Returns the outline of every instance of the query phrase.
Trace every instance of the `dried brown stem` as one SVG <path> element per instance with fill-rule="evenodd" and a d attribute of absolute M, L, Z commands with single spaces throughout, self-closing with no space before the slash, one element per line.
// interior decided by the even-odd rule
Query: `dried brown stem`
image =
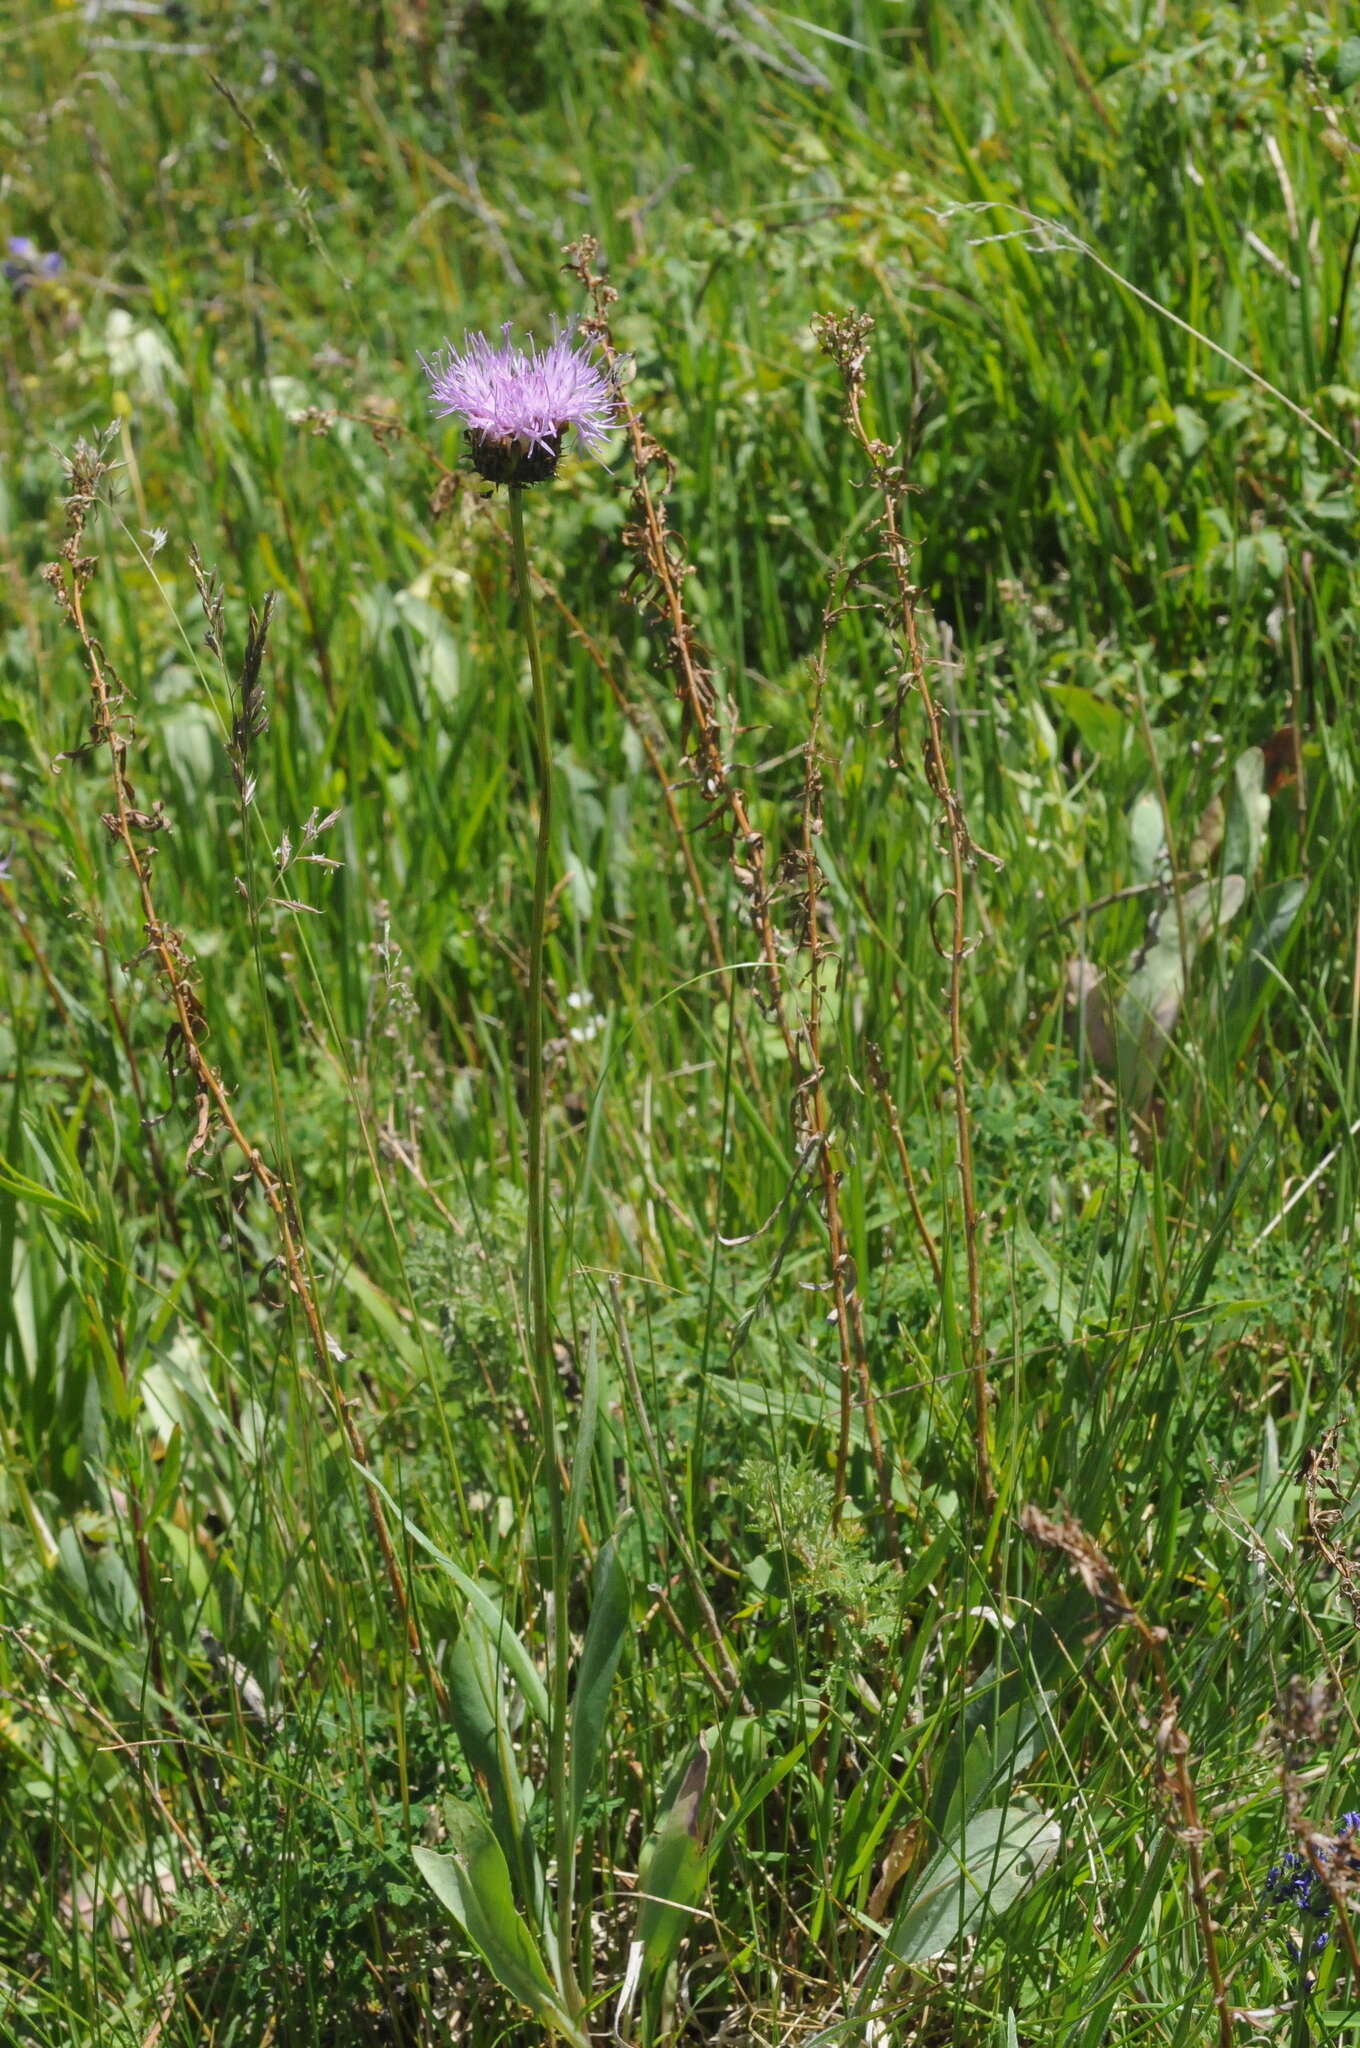
<path fill-rule="evenodd" d="M 317 1303 L 304 1241 L 291 1193 L 240 1125 L 225 1085 L 202 1049 L 207 1027 L 181 937 L 159 918 L 151 885 L 151 850 L 138 839 L 164 825 L 157 806 L 150 814 L 139 808 L 128 768 L 130 734 L 120 706 L 124 696 L 84 616 L 83 593 L 95 569 L 92 559 L 79 554 L 84 525 L 101 471 L 92 450 L 72 463 L 73 492 L 68 502 L 68 535 L 58 562 L 50 564 L 45 576 L 80 642 L 91 687 L 92 711 L 89 751 L 107 749 L 115 807 L 103 820 L 127 860 L 140 902 L 145 938 L 143 954 L 157 966 L 174 1018 L 167 1036 L 167 1062 L 192 1075 L 199 1121 L 189 1156 L 203 1146 L 213 1116 L 227 1133 L 271 1212 L 289 1285 L 303 1315 L 316 1372 L 339 1421 L 351 1459 L 364 1476 L 371 1466 L 366 1445 L 341 1389 Z M 365 1476 L 364 1484 L 372 1524 L 393 1599 L 416 1661 L 423 1663 L 441 1710 L 448 1698 L 442 1680 L 425 1657 L 380 1496 Z"/>
<path fill-rule="evenodd" d="M 863 1353 L 862 1324 L 849 1280 L 851 1269 L 840 1216 L 839 1181 L 820 1060 L 808 1039 L 806 1022 L 792 1018 L 772 911 L 773 901 L 763 834 L 753 825 L 744 793 L 724 759 L 713 671 L 704 657 L 685 608 L 682 583 L 691 572 L 681 540 L 670 525 L 665 501 L 676 472 L 672 457 L 650 433 L 633 405 L 620 403 L 635 475 L 630 518 L 623 537 L 637 564 L 631 586 L 641 607 L 661 626 L 694 778 L 711 817 L 727 816 L 730 868 L 745 899 L 761 957 L 759 999 L 780 1032 L 794 1082 L 791 1107 L 800 1156 L 813 1157 L 821 1186 L 840 1359 L 840 1400 L 834 1512 L 839 1519 L 845 1498 L 851 1421 L 856 1390 L 862 1403 L 889 1544 L 895 1551 L 897 1541 L 889 1475 L 877 1425 L 873 1393 Z M 617 295 L 595 266 L 599 252 L 593 237 L 586 237 L 570 246 L 568 267 L 590 299 L 594 311 L 581 325 L 595 340 L 612 372 L 620 362 L 607 311 Z"/>
<path fill-rule="evenodd" d="M 940 809 L 951 880 L 932 908 L 931 938 L 949 966 L 948 1013 L 957 1162 L 967 1274 L 968 1358 L 974 1393 L 975 1468 L 979 1498 L 988 1509 L 997 1499 L 990 1450 L 990 1394 L 983 1320 L 977 1209 L 962 1016 L 964 964 L 970 951 L 966 925 L 966 886 L 980 856 L 993 861 L 972 840 L 961 800 L 950 775 L 939 712 L 921 642 L 918 621 L 919 593 L 912 580 L 912 549 L 900 519 L 909 483 L 894 448 L 870 435 L 863 417 L 864 371 L 872 320 L 863 315 L 813 323 L 821 345 L 842 372 L 846 423 L 865 456 L 882 505 L 878 520 L 882 556 L 892 582 L 892 596 L 883 608 L 903 662 L 895 711 L 897 766 L 902 766 L 901 721 L 906 697 L 915 695 L 924 717 L 924 764 L 927 784 Z M 947 946 L 937 935 L 932 911 L 944 900 L 951 906 L 951 931 Z"/>

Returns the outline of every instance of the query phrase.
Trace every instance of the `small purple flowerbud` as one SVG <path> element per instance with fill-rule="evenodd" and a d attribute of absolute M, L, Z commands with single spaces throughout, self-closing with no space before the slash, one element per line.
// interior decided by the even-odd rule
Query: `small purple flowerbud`
<path fill-rule="evenodd" d="M 0 267 L 16 298 L 21 297 L 34 283 L 55 278 L 64 269 L 64 260 L 58 251 L 42 252 L 32 238 L 27 236 L 12 236 L 8 240 L 9 259 Z"/>
<path fill-rule="evenodd" d="M 567 432 L 574 433 L 578 447 L 593 456 L 617 418 L 618 402 L 605 372 L 592 359 L 588 344 L 574 341 L 570 331 L 559 332 L 544 351 L 530 342 L 525 350 L 511 344 L 509 323 L 505 324 L 499 348 L 481 334 L 465 334 L 462 352 L 449 344 L 431 360 L 419 358 L 430 382 L 433 407 L 438 416 L 460 415 L 466 421 L 468 445 L 474 468 L 489 481 L 518 487 L 546 481 L 555 474 Z"/>

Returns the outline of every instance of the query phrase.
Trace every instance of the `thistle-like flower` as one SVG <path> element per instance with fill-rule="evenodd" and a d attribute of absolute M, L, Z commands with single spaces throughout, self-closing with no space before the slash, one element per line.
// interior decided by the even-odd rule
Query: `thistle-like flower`
<path fill-rule="evenodd" d="M 467 426 L 467 439 L 473 465 L 489 482 L 521 486 L 548 480 L 555 474 L 566 433 L 574 432 L 578 448 L 593 456 L 619 413 L 616 396 L 604 371 L 592 359 L 588 343 L 575 340 L 569 330 L 556 334 L 546 349 L 513 346 L 508 322 L 496 347 L 482 334 L 466 334 L 461 352 L 448 343 L 432 360 L 420 359 L 430 383 L 433 406 L 438 416 L 461 415 Z"/>

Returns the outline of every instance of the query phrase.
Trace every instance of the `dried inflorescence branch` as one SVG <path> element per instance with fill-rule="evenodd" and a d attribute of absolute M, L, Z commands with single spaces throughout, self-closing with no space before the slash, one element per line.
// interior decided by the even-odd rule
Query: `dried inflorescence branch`
<path fill-rule="evenodd" d="M 137 802 L 127 763 L 136 734 L 127 692 L 85 616 L 84 595 L 97 567 L 95 558 L 82 552 L 86 526 L 111 469 L 107 435 L 95 442 L 79 441 L 67 463 L 66 533 L 57 559 L 42 572 L 82 650 L 91 692 L 90 741 L 77 752 L 84 759 L 106 750 L 114 804 L 103 820 L 123 852 L 139 898 L 145 941 L 138 955 L 156 968 L 172 1015 L 165 1038 L 165 1059 L 173 1093 L 177 1075 L 187 1074 L 195 1089 L 195 1120 L 185 1164 L 206 1147 L 214 1129 L 226 1133 L 271 1212 L 290 1289 L 301 1309 L 318 1378 L 327 1391 L 354 1463 L 366 1474 L 370 1463 L 365 1442 L 336 1378 L 334 1357 L 322 1322 L 294 1194 L 241 1127 L 224 1082 L 204 1051 L 209 1023 L 198 995 L 192 959 L 181 935 L 159 917 L 152 887 L 152 835 L 166 828 L 159 804 L 148 811 Z M 245 671 L 239 686 L 235 769 L 242 778 L 249 740 L 259 733 L 263 702 L 260 679 L 273 600 L 251 622 Z M 365 1481 L 372 1524 L 395 1605 L 415 1656 L 424 1656 L 380 1495 Z M 221 596 L 195 559 L 211 644 L 220 651 L 223 626 Z M 442 1706 L 447 1694 L 437 1671 L 428 1666 L 433 1691 Z"/>
<path fill-rule="evenodd" d="M 892 718 L 894 737 L 893 765 L 902 769 L 906 756 L 903 727 L 906 707 L 913 698 L 919 706 L 925 726 L 922 754 L 927 785 L 938 806 L 951 879 L 934 904 L 930 924 L 932 941 L 949 966 L 949 1022 L 958 1172 L 967 1274 L 969 1361 L 973 1384 L 975 1454 L 978 1494 L 987 1509 L 997 1498 L 991 1467 L 988 1369 L 982 1310 L 979 1237 L 962 1019 L 963 968 L 971 948 L 967 935 L 966 890 L 979 859 L 1001 864 L 975 844 L 950 773 L 940 720 L 919 631 L 920 593 L 913 581 L 912 548 L 901 517 L 911 483 L 894 447 L 870 435 L 864 419 L 864 376 L 874 322 L 869 315 L 820 316 L 812 325 L 819 344 L 841 373 L 845 422 L 867 459 L 871 482 L 879 497 L 878 550 L 851 571 L 851 583 L 867 582 L 881 564 L 889 587 L 868 599 L 885 623 L 898 655 L 899 669 Z M 951 911 L 951 931 L 946 943 L 937 932 L 933 911 L 947 901 Z"/>
<path fill-rule="evenodd" d="M 1167 1629 L 1149 1624 L 1128 1594 L 1113 1564 L 1087 1532 L 1071 1518 L 1056 1522 L 1031 1503 L 1020 1510 L 1020 1530 L 1038 1547 L 1061 1555 L 1096 1603 L 1104 1628 L 1129 1627 L 1153 1669 L 1158 1695 L 1154 1745 L 1163 1791 L 1174 1813 L 1176 1837 L 1186 1854 L 1191 1895 L 1218 2020 L 1220 2048 L 1232 2048 L 1237 2015 L 1229 1998 L 1205 1876 L 1204 1848 L 1210 1837 L 1202 1823 L 1191 1769 L 1189 1739 L 1180 1720 L 1179 1702 L 1172 1687 L 1166 1657 Z"/>
<path fill-rule="evenodd" d="M 1353 1509 L 1353 1499 L 1341 1482 L 1339 1450 L 1341 1424 L 1330 1426 L 1305 1457 L 1302 1474 L 1307 1508 L 1308 1535 L 1314 1549 L 1334 1574 L 1356 1622 L 1360 1626 L 1360 1562 L 1337 1541 L 1338 1533 Z"/>
<path fill-rule="evenodd" d="M 662 629 L 667 659 L 682 717 L 682 739 L 694 778 L 713 820 L 725 817 L 731 837 L 730 865 L 744 895 L 762 955 L 761 1000 L 780 1029 L 791 1058 L 795 1057 L 792 1030 L 786 1011 L 779 948 L 771 916 L 772 890 L 768 879 L 763 835 L 752 824 L 744 796 L 724 758 L 714 670 L 700 645 L 686 610 L 682 586 L 691 572 L 683 541 L 670 524 L 666 501 L 677 477 L 674 459 L 650 433 L 632 404 L 621 405 L 633 463 L 634 485 L 623 540 L 635 563 L 626 592 Z M 594 309 L 581 323 L 582 330 L 594 338 L 611 373 L 618 375 L 621 357 L 613 337 L 608 310 L 618 295 L 595 266 L 600 248 L 592 236 L 570 245 L 568 269 L 578 278 Z"/>
<path fill-rule="evenodd" d="M 852 1414 L 856 1393 L 863 1410 L 889 1547 L 898 1547 L 891 1478 L 879 1435 L 854 1270 L 840 1209 L 840 1181 L 820 1048 L 820 940 L 817 915 L 822 874 L 813 850 L 820 827 L 819 726 L 825 678 L 824 648 L 814 672 L 815 708 L 805 759 L 801 846 L 789 855 L 776 882 L 770 878 L 764 837 L 752 821 L 744 793 L 725 757 L 714 668 L 698 640 L 686 608 L 683 585 L 692 572 L 682 540 L 670 523 L 666 501 L 677 477 L 674 459 L 649 430 L 634 407 L 621 400 L 620 408 L 632 458 L 634 483 L 624 541 L 636 564 L 627 587 L 639 607 L 660 627 L 681 718 L 682 745 L 710 822 L 726 824 L 730 869 L 742 894 L 761 955 L 756 997 L 779 1030 L 794 1079 L 792 1113 L 799 1160 L 817 1177 L 828 1234 L 830 1279 L 840 1356 L 840 1408 L 835 1509 L 838 1518 L 845 1500 Z M 608 312 L 618 296 L 597 267 L 600 248 L 592 236 L 569 245 L 567 266 L 587 294 L 593 310 L 581 323 L 616 378 L 621 361 Z M 800 1015 L 791 995 L 773 913 L 783 885 L 800 885 L 793 942 L 810 955 L 808 1012 Z"/>
<path fill-rule="evenodd" d="M 267 731 L 269 719 L 262 674 L 265 653 L 277 595 L 269 592 L 258 615 L 253 607 L 249 610 L 246 640 L 239 676 L 230 686 L 232 699 L 232 719 L 227 742 L 228 757 L 243 807 L 252 801 L 257 783 L 248 768 L 248 758 L 255 742 Z M 206 569 L 195 545 L 190 543 L 189 559 L 205 618 L 205 644 L 220 662 L 225 663 L 225 630 L 223 593 L 217 573 Z"/>

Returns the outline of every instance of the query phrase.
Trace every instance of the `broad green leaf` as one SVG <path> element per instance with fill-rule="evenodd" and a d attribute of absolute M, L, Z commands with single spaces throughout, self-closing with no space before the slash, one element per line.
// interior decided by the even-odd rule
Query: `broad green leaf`
<path fill-rule="evenodd" d="M 1332 68 L 1332 83 L 1336 92 L 1346 92 L 1360 77 L 1360 38 L 1348 37 L 1340 44 Z"/>
<path fill-rule="evenodd" d="M 1209 434 L 1208 424 L 1201 415 L 1186 405 L 1177 405 L 1174 409 L 1174 419 L 1183 457 L 1191 462 L 1204 446 Z"/>
<path fill-rule="evenodd" d="M 1118 708 L 1081 685 L 1053 683 L 1048 686 L 1048 694 L 1076 728 L 1079 736 L 1091 753 L 1111 760 L 1118 759 L 1124 748 L 1129 725 Z"/>
<path fill-rule="evenodd" d="M 984 1716 L 973 1729 L 959 1781 L 952 1794 L 938 1831 L 943 1839 L 953 1839 L 988 1797 L 1003 1795 L 1019 1773 L 1029 1767 L 1047 1744 L 1047 1734 L 1042 1709 L 1050 1707 L 1051 1695 L 1044 1692 L 1039 1702 L 1027 1697 L 1015 1701 L 994 1715 L 991 1698 L 980 1702 Z"/>
<path fill-rule="evenodd" d="M 701 1746 L 689 1764 L 671 1806 L 644 1847 L 640 1863 L 638 1888 L 643 1897 L 636 1936 L 642 1947 L 646 1973 L 654 1975 L 665 1971 L 694 1916 L 689 1910 L 700 1897 L 706 1882 L 710 1859 L 702 1841 L 700 1816 L 709 1767 L 709 1754 Z"/>
<path fill-rule="evenodd" d="M 577 1825 L 607 1729 L 609 1700 L 629 1625 L 630 1591 L 627 1575 L 618 1554 L 618 1531 L 600 1550 L 595 1569 L 592 1605 L 579 1664 L 572 1707 L 570 1758 L 570 1805 L 574 1829 Z"/>
<path fill-rule="evenodd" d="M 413 1853 L 417 1868 L 503 1988 L 546 2025 L 561 2033 L 576 2048 L 589 2048 L 586 2040 L 564 2009 L 531 1931 L 515 1907 L 504 1853 L 483 1814 L 469 1803 L 450 1799 L 444 1807 L 451 1853 L 441 1854 L 419 1846 Z"/>
<path fill-rule="evenodd" d="M 1192 961 L 1195 948 L 1217 929 L 1222 929 L 1235 917 L 1246 896 L 1246 881 L 1242 875 L 1226 868 L 1220 879 L 1200 882 L 1185 890 L 1181 898 L 1183 918 Z M 1168 919 L 1174 923 L 1174 907 L 1164 917 L 1162 930 L 1166 932 Z"/>
<path fill-rule="evenodd" d="M 978 1928 L 986 1915 L 999 1916 L 1033 1885 L 1058 1852 L 1062 1832 L 1057 1821 L 1037 1807 L 1015 1801 L 1007 1808 L 991 1808 L 973 1817 L 959 1838 L 942 1844 L 903 1903 L 884 1944 L 886 1951 L 899 1962 L 913 1966 L 941 1955 Z"/>

